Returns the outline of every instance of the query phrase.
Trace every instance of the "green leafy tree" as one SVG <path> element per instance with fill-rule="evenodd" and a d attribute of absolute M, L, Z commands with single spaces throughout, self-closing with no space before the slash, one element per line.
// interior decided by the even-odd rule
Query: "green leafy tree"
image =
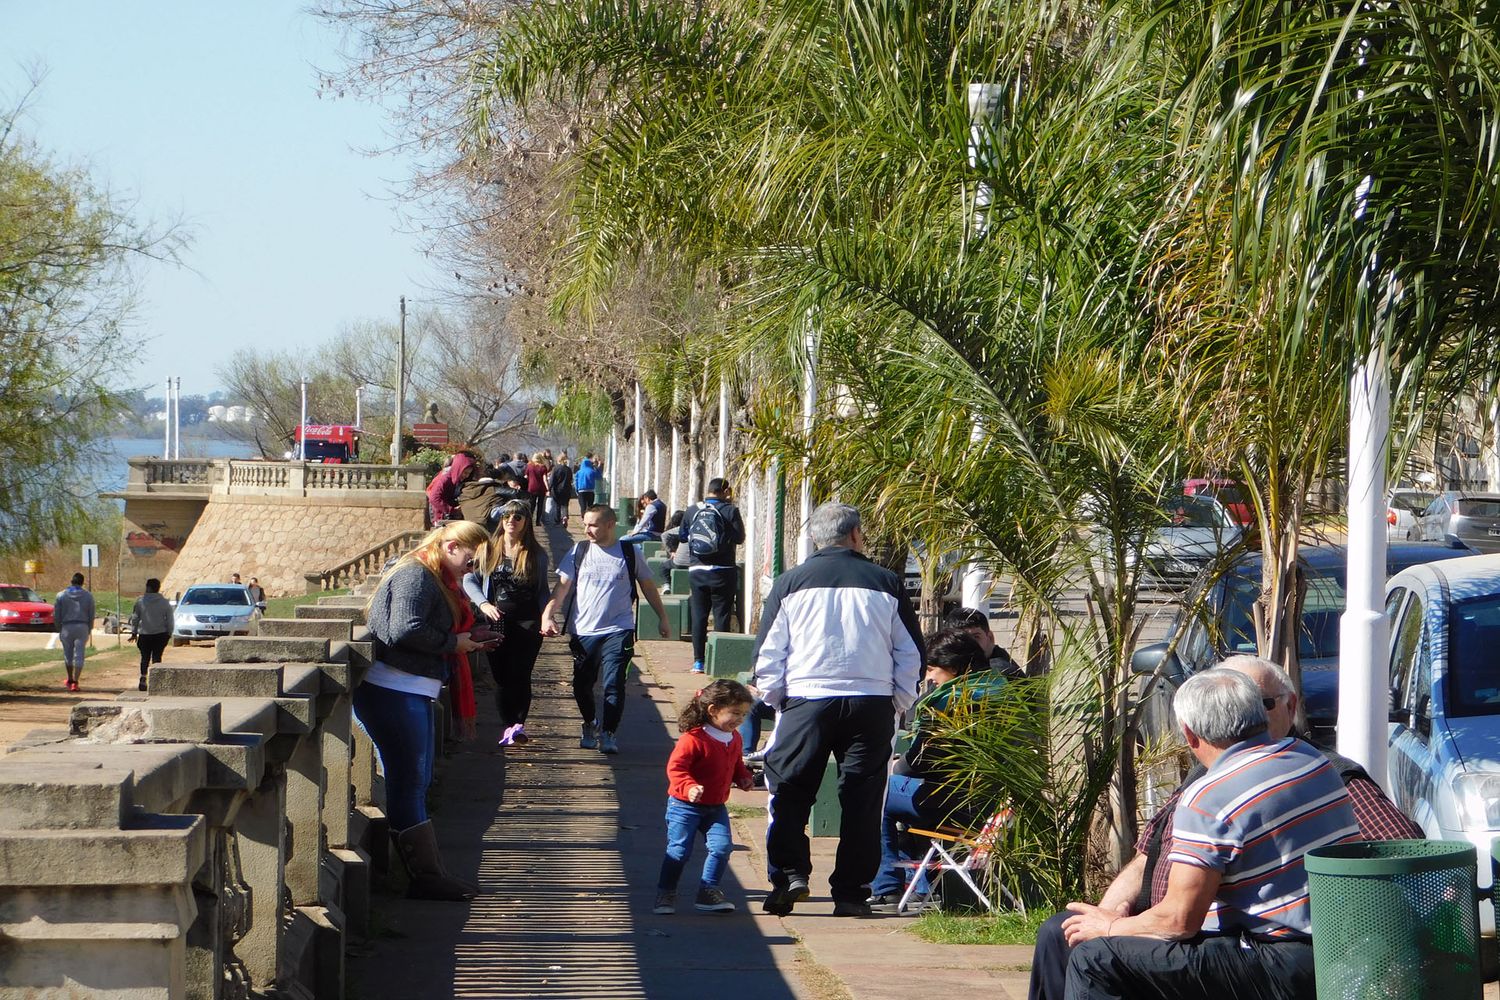
<path fill-rule="evenodd" d="M 92 182 L 85 171 L 57 164 L 17 129 L 20 107 L 0 115 L 0 349 L 7 359 L 0 380 L 0 549 L 14 550 L 68 535 L 97 513 L 91 493 L 92 464 L 108 428 L 125 410 L 119 367 L 141 341 L 126 336 L 131 304 L 131 263 L 142 258 L 172 259 L 181 242 L 178 233 L 156 233 L 134 222 L 127 209 Z"/>

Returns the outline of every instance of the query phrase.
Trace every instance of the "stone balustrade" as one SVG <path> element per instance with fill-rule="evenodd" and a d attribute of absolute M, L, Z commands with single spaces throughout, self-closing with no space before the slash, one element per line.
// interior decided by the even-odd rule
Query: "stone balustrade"
<path fill-rule="evenodd" d="M 167 460 L 137 456 L 128 460 L 130 470 L 124 496 L 146 493 L 168 493 L 176 495 L 221 495 L 302 496 L 347 493 L 359 494 L 425 492 L 428 477 L 423 467 L 406 465 L 328 464 L 296 461 L 284 462 L 224 459 Z"/>
<path fill-rule="evenodd" d="M 159 664 L 150 673 L 149 692 L 75 705 L 69 731 L 35 731 L 0 759 L 0 995 L 216 1000 L 272 994 L 342 999 L 345 939 L 366 929 L 372 866 L 384 868 L 388 840 L 372 744 L 352 721 L 351 694 L 370 663 L 358 598 L 326 607 L 303 606 L 295 619 L 260 621 L 259 635 L 219 641 L 215 664 Z"/>

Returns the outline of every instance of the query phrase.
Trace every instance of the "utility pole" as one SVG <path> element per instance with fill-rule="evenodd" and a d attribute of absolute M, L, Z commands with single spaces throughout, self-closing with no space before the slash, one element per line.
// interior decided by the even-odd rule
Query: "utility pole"
<path fill-rule="evenodd" d="M 163 460 L 171 460 L 172 394 L 172 380 L 168 377 L 165 384 L 163 423 L 164 425 Z"/>
<path fill-rule="evenodd" d="M 300 419 L 298 435 L 298 444 L 297 457 L 299 461 L 305 461 L 307 414 L 307 385 L 305 375 L 300 381 Z"/>
<path fill-rule="evenodd" d="M 404 380 L 406 337 L 406 298 L 400 296 L 400 318 L 395 386 L 394 425 L 391 447 L 392 463 L 398 466 L 402 464 L 402 425 L 404 413 Z"/>
<path fill-rule="evenodd" d="M 363 385 L 357 385 L 355 388 L 355 408 L 354 425 L 357 429 L 362 426 L 362 415 L 361 411 L 362 393 Z"/>

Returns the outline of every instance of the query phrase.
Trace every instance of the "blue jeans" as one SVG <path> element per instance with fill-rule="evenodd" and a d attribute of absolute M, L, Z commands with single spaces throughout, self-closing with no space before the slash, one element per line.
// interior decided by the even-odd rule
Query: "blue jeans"
<path fill-rule="evenodd" d="M 901 895 L 906 887 L 906 869 L 900 867 L 901 863 L 915 860 L 900 849 L 900 836 L 897 826 L 898 821 L 910 823 L 925 822 L 914 802 L 916 794 L 923 784 L 923 779 L 905 775 L 892 775 L 888 778 L 886 798 L 881 820 L 881 856 L 879 872 L 871 885 L 871 896 Z M 916 875 L 918 892 L 925 891 L 927 881 L 926 873 L 919 871 Z"/>
<path fill-rule="evenodd" d="M 666 813 L 668 842 L 658 881 L 659 891 L 674 891 L 692 852 L 695 840 L 700 832 L 704 834 L 708 853 L 700 880 L 701 887 L 717 887 L 733 847 L 727 805 L 697 805 L 669 796 Z"/>
<path fill-rule="evenodd" d="M 738 731 L 741 737 L 743 748 L 743 752 L 747 754 L 756 751 L 759 740 L 763 721 L 774 720 L 775 711 L 762 700 L 757 699 L 743 721 Z"/>
<path fill-rule="evenodd" d="M 655 532 L 645 531 L 646 532 L 633 533 L 619 538 L 618 541 L 624 543 L 637 544 L 648 541 L 660 541 L 660 534 Z"/>
<path fill-rule="evenodd" d="M 604 731 L 612 733 L 616 731 L 623 715 L 624 695 L 629 665 L 633 654 L 634 631 L 618 631 L 598 635 L 570 637 L 570 648 L 574 659 L 573 680 L 573 695 L 583 721 L 599 723 Z M 593 688 L 602 673 L 603 677 L 603 718 L 597 715 Z"/>
<path fill-rule="evenodd" d="M 420 695 L 402 692 L 365 683 L 356 688 L 353 698 L 354 712 L 379 752 L 385 777 L 387 815 L 392 832 L 400 832 L 427 821 L 426 794 L 432 779 L 434 730 L 432 700 Z"/>

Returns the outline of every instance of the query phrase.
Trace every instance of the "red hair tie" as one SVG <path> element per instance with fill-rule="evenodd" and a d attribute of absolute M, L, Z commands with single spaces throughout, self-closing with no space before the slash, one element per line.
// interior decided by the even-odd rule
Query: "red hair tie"
<path fill-rule="evenodd" d="M 700 689 L 695 692 L 694 697 L 696 699 L 702 697 L 704 692 L 703 689 Z"/>

